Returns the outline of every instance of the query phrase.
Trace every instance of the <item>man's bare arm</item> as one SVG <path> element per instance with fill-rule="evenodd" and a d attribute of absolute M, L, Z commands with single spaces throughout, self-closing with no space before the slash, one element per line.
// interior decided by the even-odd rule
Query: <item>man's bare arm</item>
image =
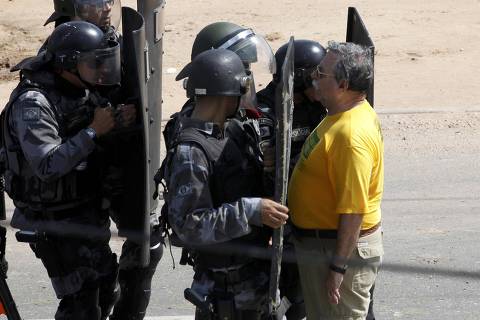
<path fill-rule="evenodd" d="M 338 304 L 341 298 L 339 289 L 343 280 L 343 273 L 346 271 L 341 271 L 347 263 L 357 243 L 363 218 L 363 214 L 341 214 L 340 216 L 337 234 L 337 242 L 335 254 L 331 263 L 335 267 L 340 268 L 339 272 L 332 269 L 329 274 L 326 281 L 326 288 L 330 303 L 334 304 Z"/>
<path fill-rule="evenodd" d="M 363 214 L 341 214 L 339 219 L 339 223 L 337 231 L 337 241 L 336 250 L 333 263 L 341 267 L 347 264 L 347 261 L 351 255 L 357 243 L 363 218 Z"/>

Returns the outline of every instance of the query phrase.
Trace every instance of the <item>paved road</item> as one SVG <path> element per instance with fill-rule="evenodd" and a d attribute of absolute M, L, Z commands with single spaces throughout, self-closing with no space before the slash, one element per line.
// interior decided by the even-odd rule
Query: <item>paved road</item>
<path fill-rule="evenodd" d="M 480 205 L 480 155 L 479 113 L 463 113 L 427 114 L 382 114 L 386 147 L 386 180 L 383 208 L 385 239 L 385 267 L 378 278 L 375 301 L 378 319 L 479 319 L 480 309 L 480 255 L 477 247 L 480 237 L 479 219 Z M 51 319 L 57 304 L 45 273 L 40 263 L 24 245 L 15 242 L 10 231 L 7 255 L 10 262 L 9 281 L 21 313 L 25 319 Z M 172 249 L 177 267 L 172 271 L 172 262 L 167 249 L 154 280 L 152 299 L 148 314 L 152 317 L 167 316 L 193 315 L 193 308 L 183 300 L 183 289 L 189 285 L 192 273 L 189 268 L 178 265 L 180 251 Z M 112 239 L 112 245 L 118 251 L 121 244 L 121 239 Z M 174 317 L 157 319 L 178 319 Z"/>

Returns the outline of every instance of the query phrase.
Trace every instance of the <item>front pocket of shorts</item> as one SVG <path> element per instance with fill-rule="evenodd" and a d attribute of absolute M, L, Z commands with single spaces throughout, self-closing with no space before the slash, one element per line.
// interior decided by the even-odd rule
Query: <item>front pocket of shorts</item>
<path fill-rule="evenodd" d="M 383 246 L 381 243 L 377 245 L 369 247 L 363 247 L 357 248 L 359 256 L 364 259 L 368 259 L 382 256 L 384 253 Z"/>
<path fill-rule="evenodd" d="M 368 291 L 372 285 L 374 281 L 375 275 L 375 273 L 371 272 L 366 272 L 364 271 L 362 272 L 354 275 L 352 281 L 352 289 L 356 292 L 361 292 Z"/>

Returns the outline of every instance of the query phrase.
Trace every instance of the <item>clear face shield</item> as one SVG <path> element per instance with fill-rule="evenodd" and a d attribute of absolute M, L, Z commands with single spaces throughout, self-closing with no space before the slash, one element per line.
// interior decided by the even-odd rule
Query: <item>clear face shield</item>
<path fill-rule="evenodd" d="M 250 83 L 249 81 L 248 87 L 245 93 L 241 97 L 240 102 L 239 104 L 240 108 L 247 109 L 251 109 L 255 110 L 258 105 L 256 94 L 255 83 L 255 82 L 252 76 Z"/>
<path fill-rule="evenodd" d="M 105 31 L 110 27 L 118 31 L 121 19 L 121 0 L 75 0 L 74 4 L 75 8 L 75 15 L 81 20 L 89 22 L 97 26 Z"/>
<path fill-rule="evenodd" d="M 250 83 L 250 87 L 246 94 L 242 96 L 241 107 L 244 108 L 257 108 L 256 92 L 264 87 L 256 86 L 256 84 L 266 84 L 270 82 L 274 73 L 276 72 L 276 62 L 274 54 L 271 48 L 263 37 L 255 34 L 251 29 L 247 29 L 233 37 L 219 47 L 233 51 L 239 55 L 247 70 L 250 71 L 254 79 Z"/>
<path fill-rule="evenodd" d="M 121 79 L 121 63 L 120 46 L 118 42 L 114 41 L 108 41 L 109 47 L 102 49 L 98 49 L 91 52 L 80 54 L 78 58 L 77 69 L 81 79 L 92 85 L 115 85 L 120 83 Z"/>

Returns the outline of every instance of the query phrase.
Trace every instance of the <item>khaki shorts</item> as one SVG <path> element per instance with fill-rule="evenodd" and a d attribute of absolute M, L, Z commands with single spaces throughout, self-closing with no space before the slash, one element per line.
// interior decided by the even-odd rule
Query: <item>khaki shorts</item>
<path fill-rule="evenodd" d="M 329 265 L 336 248 L 336 239 L 301 238 L 294 239 L 299 269 L 300 277 L 307 310 L 307 319 L 316 320 L 362 320 L 366 318 L 370 301 L 370 295 L 369 291 L 375 281 L 383 252 L 382 232 L 381 228 L 373 233 L 359 239 L 356 250 L 351 254 L 351 260 L 340 289 L 341 300 L 338 305 L 329 304 L 325 285 L 327 277 L 330 271 Z"/>

